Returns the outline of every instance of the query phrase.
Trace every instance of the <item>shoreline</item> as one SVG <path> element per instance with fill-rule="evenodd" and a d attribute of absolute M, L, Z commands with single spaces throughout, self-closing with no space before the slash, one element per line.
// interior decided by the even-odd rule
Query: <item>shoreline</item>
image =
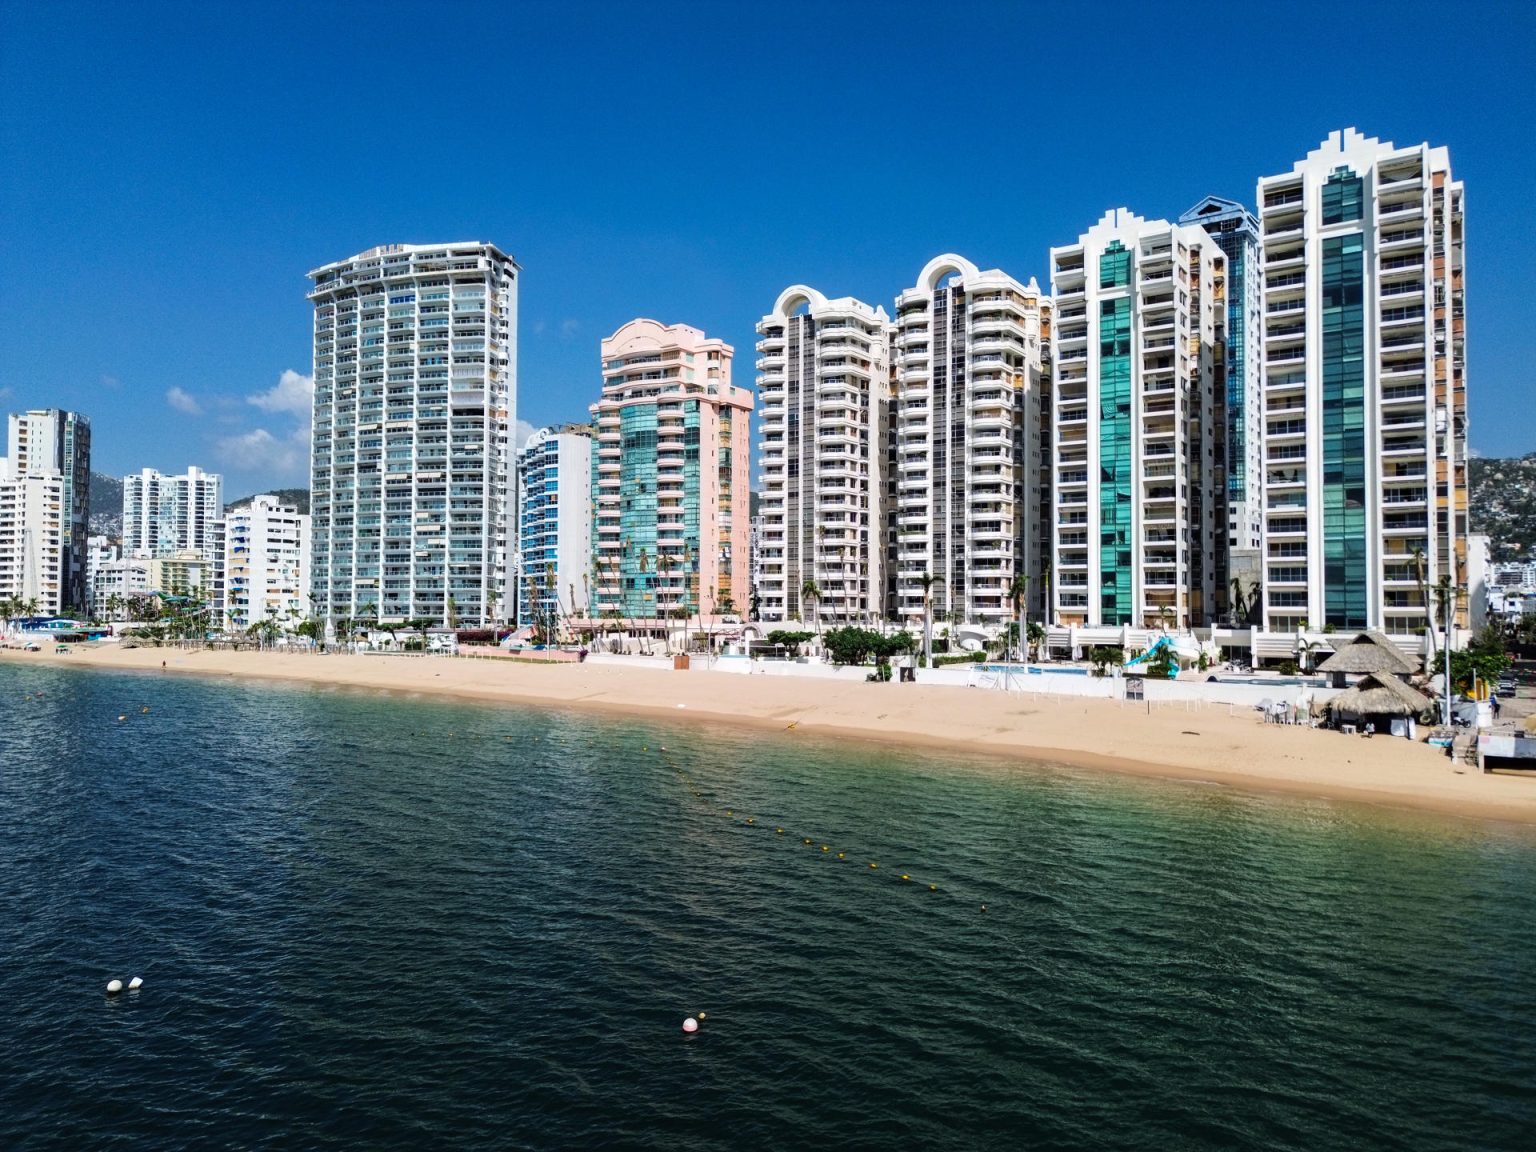
<path fill-rule="evenodd" d="M 67 654 L 0 649 L 5 663 L 287 682 L 548 708 L 565 707 L 614 715 L 720 724 L 763 731 L 797 732 L 871 745 L 939 751 L 1011 763 L 1026 761 L 1115 774 L 1230 787 L 1252 793 L 1316 798 L 1475 819 L 1536 825 L 1536 780 L 1481 773 L 1471 766 L 1455 765 L 1437 749 L 1391 737 L 1357 738 L 1330 731 L 1264 724 L 1253 711 L 1217 703 L 1193 708 L 1170 704 L 1148 714 L 1117 701 L 1004 693 L 980 689 L 749 676 L 700 670 L 681 672 L 606 664 L 525 664 L 499 659 L 237 652 L 200 649 L 79 647 Z"/>

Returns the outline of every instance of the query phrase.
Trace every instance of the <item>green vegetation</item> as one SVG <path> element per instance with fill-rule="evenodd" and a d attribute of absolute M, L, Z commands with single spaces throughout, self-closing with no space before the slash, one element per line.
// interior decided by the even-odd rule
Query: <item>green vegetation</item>
<path fill-rule="evenodd" d="M 1461 692 L 1470 693 L 1475 680 L 1490 683 L 1496 681 L 1499 675 L 1510 667 L 1511 660 L 1505 649 L 1503 636 L 1495 625 L 1483 629 L 1464 649 L 1453 650 L 1450 657 L 1452 687 Z"/>
<path fill-rule="evenodd" d="M 815 633 L 811 632 L 784 630 L 775 630 L 769 632 L 765 638 L 766 642 L 770 645 L 786 648 L 791 656 L 798 656 L 800 646 L 814 638 Z"/>
<path fill-rule="evenodd" d="M 828 630 L 823 637 L 823 644 L 837 665 L 860 665 L 875 661 L 877 665 L 886 663 L 893 657 L 913 650 L 916 643 L 912 636 L 904 631 L 887 636 L 875 631 L 854 627 Z M 774 634 L 770 633 L 769 639 L 772 643 Z"/>
<path fill-rule="evenodd" d="M 1087 656 L 1089 662 L 1092 666 L 1092 673 L 1095 677 L 1104 678 L 1112 667 L 1123 664 L 1125 657 L 1124 649 L 1116 646 L 1094 646 L 1088 651 Z"/>
<path fill-rule="evenodd" d="M 295 506 L 300 514 L 309 514 L 310 490 L 306 488 L 274 488 L 226 502 L 225 510 L 230 511 L 250 505 L 257 495 L 269 495 L 278 500 L 281 504 Z"/>
<path fill-rule="evenodd" d="M 1489 535 L 1492 546 L 1492 561 L 1529 560 L 1536 552 L 1536 452 L 1517 458 L 1473 458 L 1468 461 L 1469 493 L 1471 532 Z"/>
<path fill-rule="evenodd" d="M 123 497 L 123 483 L 120 478 L 99 472 L 91 472 L 87 506 L 87 513 L 90 533 L 116 539 L 121 535 L 121 521 Z"/>

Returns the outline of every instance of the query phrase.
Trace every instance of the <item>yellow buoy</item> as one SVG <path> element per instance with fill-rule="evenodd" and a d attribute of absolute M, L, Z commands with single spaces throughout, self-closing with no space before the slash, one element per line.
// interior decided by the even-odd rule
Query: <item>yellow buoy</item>
<path fill-rule="evenodd" d="M 125 721 L 127 717 L 126 718 L 126 713 L 118 716 L 118 721 Z"/>
<path fill-rule="evenodd" d="M 937 891 L 937 886 L 930 884 L 928 889 L 931 891 Z"/>
<path fill-rule="evenodd" d="M 821 851 L 825 853 L 829 851 L 829 847 L 826 845 L 821 845 Z"/>
<path fill-rule="evenodd" d="M 877 862 L 869 862 L 869 869 L 877 869 L 879 865 Z"/>
<path fill-rule="evenodd" d="M 696 1018 L 701 1021 L 707 1019 L 707 1014 L 703 1012 L 699 1012 Z"/>
<path fill-rule="evenodd" d="M 837 853 L 837 858 L 841 860 L 845 858 L 845 854 L 842 852 Z"/>
<path fill-rule="evenodd" d="M 911 877 L 907 874 L 901 874 L 901 881 L 909 881 Z"/>
<path fill-rule="evenodd" d="M 733 816 L 733 810 L 726 810 L 726 815 L 729 816 Z"/>
<path fill-rule="evenodd" d="M 147 714 L 150 712 L 150 708 L 147 706 L 141 707 L 141 714 Z"/>
<path fill-rule="evenodd" d="M 755 823 L 753 818 L 747 818 L 746 823 L 750 825 Z"/>
<path fill-rule="evenodd" d="M 812 844 L 812 840 L 809 838 L 803 838 L 802 843 L 808 845 Z"/>

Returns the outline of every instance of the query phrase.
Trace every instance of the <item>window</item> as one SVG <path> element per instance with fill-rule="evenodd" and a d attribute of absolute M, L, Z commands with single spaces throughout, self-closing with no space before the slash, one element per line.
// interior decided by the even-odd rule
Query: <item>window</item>
<path fill-rule="evenodd" d="M 1322 190 L 1322 223 L 1326 225 L 1357 221 L 1362 215 L 1363 180 L 1346 167 L 1340 167 L 1333 172 Z"/>

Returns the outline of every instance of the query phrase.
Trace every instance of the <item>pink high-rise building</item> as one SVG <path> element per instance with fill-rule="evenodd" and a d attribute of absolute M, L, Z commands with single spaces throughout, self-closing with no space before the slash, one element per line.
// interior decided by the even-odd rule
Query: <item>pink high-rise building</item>
<path fill-rule="evenodd" d="M 636 318 L 602 341 L 603 397 L 590 408 L 594 418 L 592 612 L 597 617 L 619 615 L 643 628 L 745 610 L 750 596 L 749 547 L 749 420 L 753 405 L 751 392 L 731 385 L 732 346 L 690 327 Z"/>

